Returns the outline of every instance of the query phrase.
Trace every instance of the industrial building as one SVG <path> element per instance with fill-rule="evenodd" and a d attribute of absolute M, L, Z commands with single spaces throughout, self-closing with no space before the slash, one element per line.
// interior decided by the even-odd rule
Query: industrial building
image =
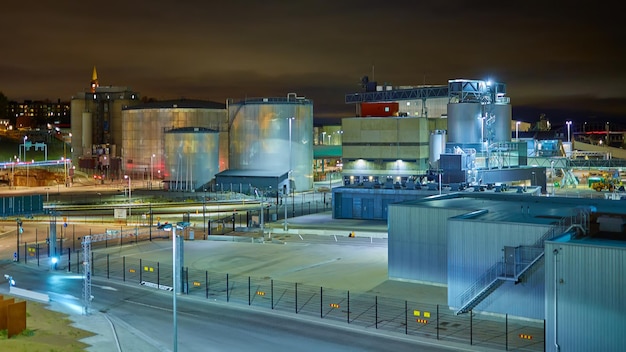
<path fill-rule="evenodd" d="M 528 150 L 526 141 L 511 140 L 512 123 L 510 100 L 506 95 L 506 84 L 479 80 L 455 79 L 449 81 L 447 86 L 403 87 L 374 87 L 367 81 L 366 92 L 346 95 L 346 103 L 357 103 L 357 112 L 365 116 L 342 119 L 343 141 L 343 180 L 348 189 L 334 190 L 334 215 L 340 217 L 365 216 L 361 218 L 379 219 L 378 215 L 387 213 L 388 196 L 380 197 L 375 194 L 387 194 L 392 191 L 368 192 L 364 195 L 356 191 L 357 187 L 374 188 L 394 188 L 394 192 L 432 187 L 435 182 L 437 189 L 447 185 L 452 191 L 462 190 L 468 186 L 490 186 L 498 184 L 517 185 L 537 185 L 546 193 L 546 169 L 537 165 L 528 166 Z M 370 211 L 357 211 L 365 204 L 369 204 Z M 384 113 L 383 117 L 371 117 L 371 113 Z"/>
<path fill-rule="evenodd" d="M 121 172 L 121 150 L 124 131 L 122 121 L 122 109 L 140 103 L 139 95 L 128 87 L 100 86 L 96 70 L 94 66 L 89 90 L 78 93 L 71 98 L 71 157 L 80 169 L 87 169 L 95 171 L 115 170 L 116 174 Z"/>
<path fill-rule="evenodd" d="M 389 205 L 389 232 L 388 269 L 390 278 L 446 286 L 448 290 L 448 305 L 461 315 L 468 312 L 498 314 L 546 321 L 546 346 L 548 351 L 556 351 L 552 340 L 566 350 L 586 351 L 591 350 L 625 350 L 626 342 L 619 331 L 624 325 L 626 293 L 620 276 L 626 269 L 626 208 L 617 206 L 614 200 L 531 196 L 523 194 L 502 192 L 456 192 Z"/>

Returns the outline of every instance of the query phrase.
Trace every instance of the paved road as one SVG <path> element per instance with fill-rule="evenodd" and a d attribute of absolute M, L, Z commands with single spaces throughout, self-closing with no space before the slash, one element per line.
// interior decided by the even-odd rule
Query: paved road
<path fill-rule="evenodd" d="M 374 330 L 310 318 L 265 311 L 250 307 L 213 303 L 184 296 L 177 296 L 177 338 L 179 351 L 312 351 L 475 351 L 479 349 L 454 343 L 428 340 L 422 341 L 404 336 L 378 332 Z M 173 351 L 174 330 L 173 325 L 172 293 L 113 281 L 94 279 L 92 315 L 82 317 L 79 312 L 81 305 L 80 296 L 82 279 L 74 275 L 37 269 L 4 261 L 0 268 L 4 272 L 11 272 L 18 281 L 18 286 L 49 293 L 57 310 L 65 311 L 77 319 L 79 327 L 97 331 L 99 335 L 88 340 L 94 346 L 88 351 L 96 352 L 113 351 L 138 352 Z M 6 293 L 6 283 L 0 287 L 0 292 Z"/>

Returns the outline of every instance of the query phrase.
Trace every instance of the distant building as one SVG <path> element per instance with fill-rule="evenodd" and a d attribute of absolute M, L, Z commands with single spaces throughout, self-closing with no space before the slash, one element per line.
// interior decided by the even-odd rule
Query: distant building
<path fill-rule="evenodd" d="M 44 128 L 51 129 L 56 126 L 65 127 L 69 126 L 70 118 L 70 103 L 59 100 L 57 102 L 25 100 L 23 102 L 9 101 L 8 106 L 8 117 L 11 125 L 13 124 L 14 129 L 21 130 L 40 128 Z"/>
<path fill-rule="evenodd" d="M 127 87 L 109 86 L 100 86 L 97 76 L 96 68 L 94 67 L 89 89 L 85 92 L 81 92 L 72 97 L 71 106 L 72 160 L 78 160 L 79 168 L 97 169 L 99 157 L 106 155 L 109 161 L 118 160 L 122 156 L 120 148 L 124 132 L 122 126 L 122 109 L 131 106 L 141 103 L 138 93 Z M 120 169 L 117 165 L 114 169 Z"/>

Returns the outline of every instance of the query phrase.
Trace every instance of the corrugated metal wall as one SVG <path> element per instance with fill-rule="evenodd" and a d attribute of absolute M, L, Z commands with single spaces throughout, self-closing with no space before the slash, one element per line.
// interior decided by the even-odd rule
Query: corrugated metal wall
<path fill-rule="evenodd" d="M 557 351 L 557 343 L 562 351 L 626 351 L 626 246 L 598 246 L 559 242 L 546 242 L 545 310 L 546 320 L 546 351 Z"/>
<path fill-rule="evenodd" d="M 499 261 L 503 261 L 503 250 L 505 246 L 533 245 L 550 228 L 549 226 L 524 223 L 498 222 L 500 223 L 482 221 L 478 219 L 450 219 L 447 227 L 448 243 L 448 305 L 452 307 L 460 307 L 462 303 L 459 296 L 474 283 L 491 267 Z M 539 262 L 535 266 L 533 271 L 526 274 L 523 281 L 516 285 L 512 282 L 506 282 L 477 306 L 474 310 L 514 315 L 534 319 L 544 319 L 544 286 L 543 263 Z"/>
<path fill-rule="evenodd" d="M 388 218 L 389 229 L 388 236 L 388 272 L 389 278 L 411 280 L 446 285 L 448 280 L 447 259 L 447 218 L 469 212 L 469 210 L 421 207 L 413 205 L 390 204 Z"/>

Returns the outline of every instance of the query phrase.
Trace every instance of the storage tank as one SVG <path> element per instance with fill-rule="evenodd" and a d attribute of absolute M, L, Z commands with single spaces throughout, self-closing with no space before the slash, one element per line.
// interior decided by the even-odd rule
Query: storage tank
<path fill-rule="evenodd" d="M 286 172 L 293 170 L 291 176 L 292 184 L 298 192 L 312 189 L 313 183 L 313 104 L 311 100 L 291 95 L 286 98 L 262 98 L 250 99 L 230 104 L 229 109 L 229 118 L 231 122 L 229 164 L 230 169 L 241 170 L 261 170 L 277 172 Z"/>
<path fill-rule="evenodd" d="M 435 130 L 431 132 L 429 142 L 429 162 L 431 169 L 439 169 L 439 163 L 440 155 L 445 152 L 446 138 L 446 130 Z"/>
<path fill-rule="evenodd" d="M 448 122 L 448 143 L 475 144 L 481 144 L 481 136 L 484 137 L 484 129 L 481 133 L 482 118 L 482 107 L 480 103 L 449 103 L 447 108 L 448 112 L 447 122 Z"/>
<path fill-rule="evenodd" d="M 511 142 L 511 136 L 512 108 L 510 104 L 493 104 L 491 112 L 496 116 L 495 121 L 492 127 L 494 130 L 494 142 Z"/>
<path fill-rule="evenodd" d="M 85 152 L 90 152 L 92 147 L 92 114 L 89 112 L 83 112 L 82 115 L 81 147 L 83 151 L 83 156 Z"/>
<path fill-rule="evenodd" d="M 167 185 L 168 189 L 185 191 L 200 190 L 204 185 L 212 180 L 219 171 L 219 132 L 215 130 L 199 127 L 186 127 L 166 131 L 164 135 L 164 161 L 165 167 L 163 176 Z"/>

